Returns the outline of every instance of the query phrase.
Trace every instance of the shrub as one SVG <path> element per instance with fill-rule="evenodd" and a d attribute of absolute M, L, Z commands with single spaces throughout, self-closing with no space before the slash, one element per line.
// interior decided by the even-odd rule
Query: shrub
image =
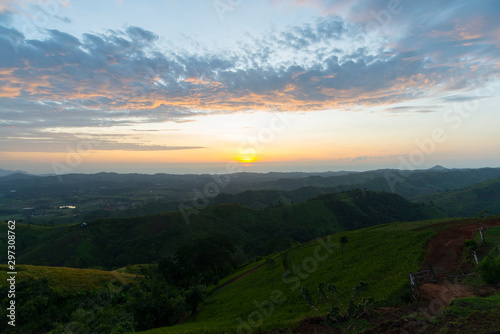
<path fill-rule="evenodd" d="M 464 248 L 467 252 L 474 251 L 478 250 L 479 246 L 479 244 L 474 240 L 468 240 L 464 242 L 463 245 Z"/>
<path fill-rule="evenodd" d="M 500 258 L 494 260 L 488 257 L 486 257 L 478 266 L 478 270 L 481 277 L 486 283 L 491 284 L 500 281 Z"/>

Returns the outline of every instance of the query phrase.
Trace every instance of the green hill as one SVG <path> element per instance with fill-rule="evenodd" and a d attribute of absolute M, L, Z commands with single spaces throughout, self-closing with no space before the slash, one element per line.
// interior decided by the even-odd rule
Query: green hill
<path fill-rule="evenodd" d="M 442 217 L 442 213 L 435 208 L 420 204 L 414 204 L 395 194 L 354 190 L 347 192 L 321 196 L 306 202 L 288 206 L 258 210 L 234 204 L 210 206 L 189 217 L 189 223 L 185 220 L 181 212 L 170 212 L 154 215 L 124 218 L 101 219 L 88 222 L 84 227 L 80 224 L 52 227 L 46 227 L 18 224 L 16 232 L 23 237 L 17 240 L 20 251 L 17 263 L 28 264 L 76 267 L 100 267 L 110 269 L 138 263 L 149 263 L 163 256 L 173 253 L 179 246 L 200 238 L 216 235 L 229 237 L 245 258 L 268 254 L 285 249 L 298 242 L 303 242 L 338 231 L 358 229 L 362 227 L 398 221 L 411 221 L 429 218 Z M 2 248 L 5 249 L 7 243 L 2 242 Z"/>
<path fill-rule="evenodd" d="M 56 291 L 64 293 L 71 293 L 75 291 L 82 291 L 105 288 L 111 283 L 120 286 L 126 285 L 134 282 L 138 279 L 136 275 L 115 271 L 106 271 L 94 269 L 84 269 L 61 267 L 54 267 L 27 265 L 16 265 L 16 271 L 17 273 L 16 278 L 17 282 L 30 280 L 47 279 L 51 287 Z M 9 271 L 6 265 L 0 265 L 0 272 L 5 273 Z M 3 281 L 0 286 L 4 285 Z"/>
<path fill-rule="evenodd" d="M 287 252 L 292 268 L 288 275 L 284 276 L 284 268 L 279 257 L 275 258 L 274 264 L 268 264 L 246 274 L 217 290 L 206 301 L 204 306 L 195 321 L 175 326 L 150 330 L 144 333 L 248 333 L 276 329 L 295 328 L 305 318 L 325 314 L 329 311 L 318 304 L 318 312 L 313 311 L 305 302 L 300 293 L 305 286 L 311 293 L 312 300 L 320 300 L 317 286 L 321 283 L 332 283 L 337 287 L 341 299 L 346 303 L 353 287 L 359 280 L 367 283 L 368 289 L 361 296 L 379 301 L 379 305 L 390 306 L 399 305 L 410 299 L 410 288 L 408 282 L 408 273 L 418 271 L 424 263 L 425 247 L 428 240 L 439 231 L 458 224 L 471 223 L 471 220 L 453 221 L 447 219 L 421 222 L 386 224 L 360 230 L 341 233 L 349 240 L 344 246 L 344 266 L 342 266 L 342 256 L 338 234 L 297 246 Z M 358 325 L 362 328 L 371 326 L 361 321 Z M 419 317 L 416 313 L 412 317 Z"/>
<path fill-rule="evenodd" d="M 409 171 L 391 170 L 381 170 L 326 177 L 318 176 L 311 176 L 298 179 L 282 179 L 269 182 L 260 190 L 248 190 L 236 193 L 222 193 L 212 200 L 212 204 L 236 203 L 259 209 L 280 204 L 301 203 L 322 194 L 335 193 L 359 188 L 374 191 L 394 192 L 408 199 L 418 196 L 432 195 L 443 191 L 460 189 L 500 177 L 500 168 L 485 168 L 474 170 L 451 170 L 434 167 L 428 170 Z"/>
<path fill-rule="evenodd" d="M 351 307 L 353 286 L 363 286 L 355 300 L 365 298 L 374 300 L 368 312 L 360 319 L 351 319 L 354 328 L 350 332 L 359 332 L 371 328 L 379 334 L 390 329 L 395 332 L 412 331 L 424 328 L 426 333 L 489 332 L 497 327 L 500 304 L 499 296 L 457 299 L 447 308 L 440 304 L 408 304 L 411 299 L 411 291 L 408 284 L 408 273 L 419 270 L 424 264 L 426 243 L 437 233 L 461 225 L 479 224 L 483 221 L 498 221 L 498 216 L 486 219 L 447 219 L 383 224 L 359 230 L 342 232 L 296 245 L 284 252 L 244 266 L 209 289 L 209 296 L 200 306 L 194 317 L 184 317 L 181 324 L 170 327 L 159 327 L 143 333 L 288 333 L 298 326 L 303 326 L 300 332 L 315 332 L 304 324 L 322 324 L 318 316 L 324 316 L 333 305 L 344 304 L 338 309 L 344 311 Z M 145 300 L 140 292 L 147 278 L 122 273 L 126 268 L 111 272 L 96 270 L 18 265 L 17 285 L 19 289 L 19 332 L 55 333 L 82 332 L 117 333 L 133 332 L 136 325 L 145 319 L 140 307 Z M 337 288 L 339 300 L 320 304 L 321 297 L 318 286 L 331 283 Z M 498 226 L 487 230 L 488 242 L 498 241 Z M 304 288 L 310 291 L 311 300 L 315 302 L 315 310 L 306 304 L 303 294 Z M 164 308 L 167 317 L 172 300 L 167 298 L 164 303 L 157 304 L 157 309 Z M 282 258 L 285 253 L 290 265 L 286 275 Z M 5 281 L 0 287 L 5 300 L 7 286 Z M 177 297 L 188 301 L 189 294 L 185 292 Z M 347 238 L 347 242 L 341 248 L 340 237 Z M 346 194 L 342 194 L 348 201 L 353 199 Z M 6 271 L 6 266 L 0 266 L 1 271 Z M 4 322 L 0 327 L 7 332 Z"/>
<path fill-rule="evenodd" d="M 180 203 L 191 204 L 198 191 L 203 193 L 206 186 L 213 185 L 218 197 L 214 198 L 210 196 L 210 204 L 238 203 L 256 209 L 261 209 L 281 203 L 286 204 L 303 202 L 322 194 L 340 192 L 359 188 L 368 190 L 394 192 L 407 198 L 450 190 L 456 190 L 500 177 L 500 168 L 460 169 L 448 169 L 436 167 L 428 170 L 380 170 L 361 172 L 291 173 L 240 173 L 217 175 L 180 175 L 158 174 L 153 175 L 105 173 L 91 174 L 71 174 L 60 176 L 37 176 L 22 174 L 14 174 L 0 178 L 0 220 L 13 219 L 44 225 L 59 225 L 68 224 L 101 218 L 126 217 L 158 213 L 177 209 Z M 76 206 L 71 210 L 60 210 L 60 206 Z"/>
<path fill-rule="evenodd" d="M 431 195 L 420 196 L 413 198 L 417 201 L 422 202 L 430 202 L 439 207 L 447 214 L 454 217 L 467 217 L 476 216 L 483 211 L 487 211 L 491 214 L 500 214 L 500 178 L 480 183 L 464 189 L 459 190 L 442 192 Z"/>

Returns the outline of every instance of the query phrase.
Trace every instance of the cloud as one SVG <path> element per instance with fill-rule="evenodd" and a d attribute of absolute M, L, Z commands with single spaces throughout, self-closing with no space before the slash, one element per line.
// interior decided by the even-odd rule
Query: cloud
<path fill-rule="evenodd" d="M 88 153 L 92 151 L 111 150 L 134 151 L 162 151 L 183 150 L 202 149 L 207 148 L 202 146 L 180 146 L 152 145 L 145 143 L 135 143 L 130 141 L 139 139 L 132 136 L 125 136 L 121 134 L 115 134 L 97 133 L 93 135 L 86 133 L 76 133 L 37 131 L 30 131 L 10 128 L 10 129 L 2 129 L 3 135 L 0 139 L 0 152 L 71 152 L 75 150 L 79 150 Z M 122 142 L 125 137 L 128 142 Z"/>
<path fill-rule="evenodd" d="M 401 106 L 392 107 L 384 109 L 384 111 L 391 113 L 397 114 L 406 113 L 431 113 L 439 111 L 442 108 L 439 106 L 424 106 L 426 105 L 420 106 L 403 106 L 405 105 Z"/>
<path fill-rule="evenodd" d="M 55 16 L 54 17 L 64 23 L 68 24 L 72 23 L 72 20 L 66 16 L 62 17 L 57 15 Z"/>
<path fill-rule="evenodd" d="M 479 100 L 490 97 L 488 96 L 464 96 L 454 95 L 456 96 L 451 96 L 443 97 L 442 100 L 446 102 L 465 102 Z"/>
<path fill-rule="evenodd" d="M 52 127 L 98 127 L 105 119 L 109 126 L 156 122 L 188 122 L 201 115 L 259 110 L 278 111 L 297 111 L 347 109 L 358 106 L 373 106 L 404 103 L 440 92 L 459 92 L 461 96 L 444 98 L 446 103 L 468 98 L 461 95 L 479 84 L 486 75 L 498 75 L 499 43 L 497 17 L 500 7 L 496 1 L 484 1 L 484 7 L 465 1 L 437 1 L 429 3 L 402 1 L 402 11 L 380 19 L 381 11 L 387 10 L 388 2 L 379 0 L 370 3 L 346 1 L 296 1 L 295 5 L 316 6 L 324 15 L 315 21 L 292 26 L 288 29 L 242 39 L 238 46 L 230 50 L 210 50 L 201 47 L 199 53 L 173 48 L 160 48 L 158 34 L 133 25 L 123 30 L 111 30 L 104 33 L 88 33 L 78 37 L 59 30 L 44 30 L 46 39 L 27 39 L 22 32 L 12 27 L 12 1 L 5 2 L 0 17 L 0 128 L 32 129 L 36 131 Z M 437 110 L 433 106 L 403 107 L 386 108 L 385 112 L 400 113 L 404 112 L 423 113 Z M 366 32 L 366 24 L 377 21 L 380 28 Z"/>
<path fill-rule="evenodd" d="M 0 31 L 3 37 L 0 41 L 0 47 L 4 55 L 0 61 L 3 79 L 0 83 L 0 97 L 17 100 L 26 100 L 38 103 L 46 101 L 59 102 L 73 110 L 85 110 L 89 115 L 98 110 L 118 110 L 136 116 L 150 113 L 165 114 L 171 119 L 215 112 L 230 112 L 256 109 L 279 110 L 318 110 L 358 104 L 367 105 L 410 99 L 453 77 L 455 86 L 460 83 L 466 84 L 467 74 L 476 64 L 431 63 L 428 56 L 417 50 L 401 52 L 373 54 L 373 47 L 361 39 L 356 50 L 345 48 L 356 30 L 338 18 L 320 18 L 316 23 L 293 27 L 289 31 L 269 35 L 246 44 L 233 51 L 198 55 L 176 50 L 161 52 L 156 47 L 157 35 L 138 27 L 129 27 L 124 31 L 111 31 L 106 34 L 86 34 L 80 39 L 56 30 L 47 30 L 48 38 L 44 40 L 25 40 L 18 31 L 4 27 Z"/>

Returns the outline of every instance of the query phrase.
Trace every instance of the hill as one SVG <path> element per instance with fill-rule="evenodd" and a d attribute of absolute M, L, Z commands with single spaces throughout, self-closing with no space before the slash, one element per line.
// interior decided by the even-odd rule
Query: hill
<path fill-rule="evenodd" d="M 396 194 L 354 190 L 346 192 L 321 196 L 303 203 L 288 206 L 258 210 L 235 204 L 209 206 L 185 220 L 182 212 L 174 212 L 145 216 L 122 218 L 101 219 L 87 222 L 86 225 L 78 224 L 50 227 L 19 224 L 17 229 L 23 237 L 18 239 L 19 247 L 23 250 L 17 259 L 19 263 L 26 264 L 78 267 L 101 267 L 110 269 L 138 263 L 149 263 L 163 256 L 169 255 L 182 245 L 203 237 L 218 235 L 228 237 L 246 258 L 258 255 L 264 255 L 285 249 L 298 242 L 304 242 L 330 233 L 397 221 L 411 221 L 444 216 L 436 208 L 421 204 L 414 204 Z M 4 250 L 7 243 L 2 243 Z"/>
<path fill-rule="evenodd" d="M 56 291 L 63 293 L 72 293 L 76 291 L 85 291 L 105 288 L 111 283 L 118 286 L 130 284 L 137 280 L 137 276 L 121 272 L 97 270 L 98 269 L 83 269 L 60 267 L 54 267 L 27 265 L 17 265 L 16 270 L 17 274 L 15 279 L 19 282 L 22 281 L 43 279 L 47 279 L 51 287 Z M 0 272 L 9 272 L 7 265 L 0 265 Z"/>
<path fill-rule="evenodd" d="M 354 323 L 355 327 L 360 331 L 373 326 L 372 322 L 385 329 L 374 333 L 381 333 L 390 329 L 396 332 L 420 328 L 424 325 L 431 331 L 421 331 L 432 333 L 437 327 L 446 328 L 447 322 L 457 324 L 448 318 L 451 312 L 463 312 L 467 317 L 475 312 L 469 308 L 472 304 L 456 302 L 442 314 L 446 317 L 436 320 L 434 316 L 444 311 L 446 304 L 440 304 L 440 311 L 435 310 L 437 299 L 433 300 L 425 307 L 421 304 L 417 306 L 400 307 L 411 299 L 408 281 L 408 273 L 421 270 L 426 256 L 425 246 L 433 236 L 452 227 L 465 225 L 478 224 L 478 220 L 448 220 L 385 224 L 360 230 L 341 233 L 348 241 L 341 252 L 338 234 L 304 244 L 289 250 L 287 254 L 292 268 L 288 275 L 284 274 L 285 270 L 278 255 L 272 263 L 254 269 L 216 290 L 208 299 L 195 321 L 175 326 L 150 330 L 144 333 L 233 333 L 270 332 L 274 329 L 291 332 L 293 328 L 305 323 L 304 319 L 314 320 L 317 315 L 325 315 L 330 310 L 318 303 L 316 312 L 307 305 L 303 296 L 303 288 L 307 288 L 313 301 L 321 301 L 318 289 L 319 283 L 332 283 L 338 289 L 340 298 L 345 308 L 349 302 L 349 297 L 356 282 L 363 281 L 367 287 L 358 297 L 373 298 L 382 307 L 377 315 Z M 498 297 L 491 297 L 482 302 L 481 298 L 473 302 L 482 305 L 486 302 L 494 312 L 486 316 L 494 320 L 500 305 Z M 436 321 L 427 323 L 421 321 L 426 314 Z M 426 313 L 421 313 L 426 307 L 430 308 Z M 499 225 L 500 221 L 497 216 L 495 225 Z M 292 331 L 297 334 L 309 331 Z M 390 324 L 383 324 L 389 320 L 394 322 Z M 323 323 L 322 330 L 328 329 Z M 401 317 L 405 317 L 405 321 L 401 321 Z M 398 309 L 392 308 L 397 305 Z"/>
<path fill-rule="evenodd" d="M 435 246 L 436 242 L 454 241 L 463 247 L 463 241 L 473 237 L 478 225 L 487 227 L 487 245 L 479 252 L 481 260 L 490 252 L 496 256 L 500 232 L 500 216 L 484 219 L 449 219 L 385 224 L 354 231 L 346 231 L 297 245 L 283 252 L 244 266 L 208 290 L 209 296 L 202 304 L 191 304 L 198 288 L 180 291 L 176 288 L 153 285 L 160 281 L 149 280 L 155 266 L 145 267 L 145 276 L 122 274 L 125 268 L 111 272 L 95 270 L 17 265 L 16 295 L 19 301 L 29 301 L 18 304 L 18 332 L 56 333 L 79 332 L 134 332 L 140 329 L 157 327 L 144 333 L 278 333 L 342 332 L 333 324 L 327 325 L 322 319 L 330 311 L 340 312 L 339 322 L 345 329 L 350 326 L 352 332 L 375 333 L 397 332 L 448 333 L 490 333 L 497 328 L 500 305 L 500 295 L 494 295 L 495 287 L 483 285 L 479 276 L 468 276 L 470 284 L 454 283 L 450 276 L 439 283 L 422 283 L 419 290 L 427 284 L 433 287 L 431 293 L 419 302 L 410 303 L 412 293 L 408 283 L 408 273 L 421 270 L 425 259 L 433 259 L 443 250 Z M 172 312 L 178 312 L 180 307 L 187 316 L 179 318 L 184 323 L 166 327 L 160 323 L 155 326 L 143 327 L 152 311 L 169 318 Z M 6 316 L 6 299 L 8 287 L 4 282 L 0 287 L 2 291 L 2 316 Z M 440 281 L 452 270 L 442 273 L 435 262 Z M 4 321 L 0 326 L 6 333 L 8 327 Z M 286 270 L 282 259 L 287 259 L 289 264 Z M 472 263 L 457 263 L 464 268 Z M 456 241 L 456 229 L 462 231 Z M 450 304 L 450 299 L 465 296 L 469 297 L 456 299 Z M 152 298 L 158 303 L 145 303 Z"/>
<path fill-rule="evenodd" d="M 420 202 L 430 202 L 439 207 L 448 215 L 452 217 L 467 217 L 476 216 L 482 212 L 487 210 L 491 215 L 500 214 L 500 178 L 480 183 L 464 189 L 442 192 L 434 194 L 415 197 L 414 200 Z"/>
<path fill-rule="evenodd" d="M 268 182 L 265 189 L 284 190 L 292 190 L 304 187 L 336 187 L 341 186 L 348 187 L 352 187 L 377 191 L 391 191 L 408 198 L 414 196 L 433 193 L 438 191 L 463 188 L 471 185 L 500 177 L 500 168 L 460 169 L 433 169 L 427 170 L 379 170 L 355 173 L 346 175 L 329 177 L 311 176 L 305 178 L 295 179 L 282 179 L 272 182 Z"/>
<path fill-rule="evenodd" d="M 2 177 L 14 174 L 28 174 L 27 172 L 20 170 L 7 170 L 0 168 L 0 177 Z"/>
<path fill-rule="evenodd" d="M 261 209 L 270 206 L 282 204 L 300 203 L 322 194 L 335 193 L 358 188 L 375 191 L 394 192 L 406 198 L 411 199 L 420 196 L 435 194 L 451 189 L 461 189 L 500 176 L 500 169 L 486 168 L 474 170 L 456 170 L 446 169 L 440 166 L 436 166 L 428 170 L 413 171 L 383 170 L 366 172 L 330 177 L 312 176 L 295 180 L 283 179 L 267 184 L 268 190 L 248 190 L 238 193 L 221 193 L 211 201 L 215 204 L 230 203 L 237 203 L 257 209 Z M 472 214 L 473 217 L 477 212 Z"/>
<path fill-rule="evenodd" d="M 500 168 L 460 169 L 445 169 L 437 167 L 429 170 L 404 171 L 400 170 L 379 170 L 363 172 L 289 173 L 240 173 L 209 175 L 181 175 L 159 174 L 152 175 L 104 173 L 92 174 L 71 174 L 59 176 L 37 176 L 21 174 L 14 174 L 0 178 L 0 220 L 11 219 L 22 220 L 29 223 L 47 225 L 58 225 L 76 223 L 100 218 L 127 217 L 165 212 L 179 209 L 179 204 L 192 205 L 201 192 L 210 204 L 238 203 L 256 209 L 260 209 L 281 204 L 301 203 L 322 194 L 358 189 L 378 191 L 394 192 L 407 198 L 451 190 L 457 190 L 500 177 Z M 59 209 L 68 206 L 75 207 L 69 210 Z"/>

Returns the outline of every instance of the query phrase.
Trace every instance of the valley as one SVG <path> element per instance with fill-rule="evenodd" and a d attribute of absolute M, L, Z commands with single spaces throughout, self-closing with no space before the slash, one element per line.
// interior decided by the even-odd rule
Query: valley
<path fill-rule="evenodd" d="M 208 176 L 72 175 L 65 177 L 68 183 L 54 184 L 55 178 L 13 174 L 0 179 L 5 189 L 16 188 L 3 204 L 5 218 L 11 211 L 16 222 L 17 290 L 22 303 L 17 314 L 39 312 L 42 321 L 35 321 L 20 315 L 17 333 L 32 331 L 58 333 L 80 330 L 84 332 L 205 333 L 308 333 L 312 331 L 339 333 L 386 333 L 395 332 L 452 333 L 456 330 L 481 330 L 498 315 L 500 304 L 498 299 L 500 258 L 500 226 L 497 169 L 420 171 L 408 176 L 399 188 L 402 195 L 383 189 L 381 171 L 335 175 L 298 175 L 283 179 L 284 175 L 239 175 L 233 186 L 241 192 L 224 192 L 211 197 L 207 205 L 196 207 L 190 196 L 210 180 Z M 61 203 L 77 208 L 53 209 L 75 213 L 70 217 L 50 217 L 51 222 L 24 212 L 16 216 L 14 203 L 24 201 L 42 211 L 35 200 L 46 196 L 49 208 Z M 411 289 L 407 275 L 426 269 L 430 262 L 440 282 L 420 282 L 417 293 Z M 2 255 L 7 252 L 7 222 L 2 222 L 0 238 Z M 120 202 L 123 208 L 115 209 L 84 205 L 91 202 L 107 205 Z M 196 209 L 187 220 L 180 204 Z M 478 242 L 480 226 L 486 229 L 485 242 Z M 469 244 L 474 244 L 479 264 L 471 256 Z M 128 178 L 137 180 L 124 187 L 123 179 Z M 169 196 L 185 199 L 179 202 L 169 200 Z M 147 189 L 156 188 L 158 192 L 148 195 Z M 3 264 L 0 268 L 5 275 L 9 269 Z M 459 218 L 461 213 L 469 213 L 468 218 Z M 481 316 L 482 322 L 469 321 Z"/>

